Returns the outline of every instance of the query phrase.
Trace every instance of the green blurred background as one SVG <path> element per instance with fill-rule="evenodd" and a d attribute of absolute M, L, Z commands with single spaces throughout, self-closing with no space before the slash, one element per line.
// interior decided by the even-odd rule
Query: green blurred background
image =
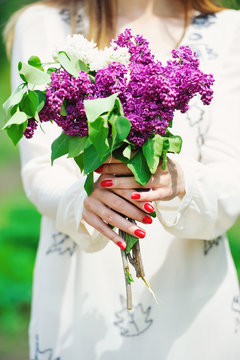
<path fill-rule="evenodd" d="M 18 150 L 13 147 L 11 142 L 4 133 L 0 132 L 0 360 L 28 360 L 27 328 L 29 319 L 31 295 L 32 273 L 39 234 L 40 216 L 34 207 L 25 197 L 21 183 L 20 176 L 20 171 Z M 0 43 L 0 109 L 2 104 L 10 94 L 10 74 L 9 63 L 6 58 L 3 42 L 1 38 Z M 0 31 L 2 32 L 4 25 L 11 14 L 22 6 L 33 1 L 28 0 L 0 0 Z M 240 280 L 240 221 L 229 232 L 230 245 Z M 236 1 L 223 1 L 223 5 L 240 9 L 240 0 Z"/>

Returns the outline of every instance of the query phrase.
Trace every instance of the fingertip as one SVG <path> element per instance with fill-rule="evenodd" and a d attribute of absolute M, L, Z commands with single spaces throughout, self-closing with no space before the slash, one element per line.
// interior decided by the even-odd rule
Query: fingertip
<path fill-rule="evenodd" d="M 146 215 L 145 215 L 142 220 L 143 223 L 146 224 L 152 224 L 153 221 L 151 217 Z"/>
<path fill-rule="evenodd" d="M 104 166 L 102 165 L 96 169 L 95 172 L 98 173 L 102 173 L 104 168 Z"/>
<path fill-rule="evenodd" d="M 154 207 L 148 202 L 149 203 L 144 204 L 144 208 L 147 212 L 151 213 L 155 211 Z"/>
<path fill-rule="evenodd" d="M 135 200 L 139 200 L 141 197 L 142 196 L 138 193 L 132 193 L 131 195 L 131 199 Z"/>
<path fill-rule="evenodd" d="M 100 184 L 100 186 L 105 187 L 109 187 L 113 186 L 113 181 L 110 179 L 106 179 L 108 180 L 103 180 Z"/>
<path fill-rule="evenodd" d="M 126 243 L 122 241 L 118 241 L 117 244 L 122 250 L 125 250 L 126 248 Z"/>

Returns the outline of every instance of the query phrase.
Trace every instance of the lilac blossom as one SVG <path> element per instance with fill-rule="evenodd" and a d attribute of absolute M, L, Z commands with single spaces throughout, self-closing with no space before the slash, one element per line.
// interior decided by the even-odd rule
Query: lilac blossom
<path fill-rule="evenodd" d="M 77 79 L 62 69 L 52 74 L 51 82 L 46 91 L 46 103 L 39 115 L 41 121 L 55 121 L 69 136 L 88 136 L 88 125 L 83 103 L 84 99 L 93 99 L 107 97 L 114 93 L 118 93 L 123 107 L 124 113 L 131 123 L 131 129 L 127 139 L 140 148 L 148 138 L 154 134 L 165 135 L 167 128 L 172 121 L 176 110 L 186 112 L 189 107 L 189 102 L 195 95 L 200 94 L 203 104 L 209 105 L 213 96 L 212 86 L 214 81 L 213 76 L 204 74 L 199 68 L 199 60 L 187 45 L 172 51 L 172 58 L 164 67 L 161 62 L 154 58 L 149 48 L 148 42 L 141 36 L 133 36 L 130 29 L 126 29 L 124 33 L 120 34 L 117 40 L 111 42 L 112 48 L 127 48 L 130 55 L 130 60 L 128 64 L 113 62 L 93 73 L 95 77 L 95 83 L 91 82 L 88 74 L 81 70 Z M 29 123 L 25 136 L 30 138 L 34 130 L 35 123 Z M 61 111 L 65 103 L 66 115 Z"/>
<path fill-rule="evenodd" d="M 92 98 L 93 92 L 93 88 L 89 76 L 83 71 L 81 71 L 77 79 L 69 74 L 66 70 L 61 69 L 51 75 L 51 83 L 46 91 L 46 103 L 40 114 L 39 112 L 40 121 L 47 121 L 51 120 L 55 122 L 63 129 L 66 134 L 73 136 L 78 136 L 85 137 L 88 133 L 88 129 L 87 120 L 83 104 L 83 99 Z M 62 107 L 64 102 L 66 102 L 66 116 L 61 114 Z"/>
<path fill-rule="evenodd" d="M 28 139 L 32 138 L 37 127 L 37 122 L 34 118 L 30 118 L 29 120 L 28 118 L 27 126 L 23 134 L 27 139 Z"/>

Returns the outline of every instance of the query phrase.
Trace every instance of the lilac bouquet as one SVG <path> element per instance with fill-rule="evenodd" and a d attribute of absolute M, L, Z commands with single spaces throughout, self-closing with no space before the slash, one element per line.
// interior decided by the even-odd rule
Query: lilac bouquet
<path fill-rule="evenodd" d="M 31 138 L 39 125 L 43 122 L 54 122 L 62 129 L 62 133 L 52 144 L 51 162 L 64 155 L 74 159 L 81 171 L 86 175 L 85 189 L 89 195 L 94 190 L 93 171 L 100 167 L 111 155 L 127 164 L 139 184 L 145 187 L 151 176 L 156 172 L 160 160 L 162 168 L 166 169 L 167 153 L 180 153 L 182 141 L 181 137 L 172 135 L 170 131 L 175 111 L 187 112 L 189 102 L 195 95 L 200 94 L 203 104 L 209 105 L 213 96 L 213 77 L 202 72 L 199 68 L 199 60 L 187 46 L 172 51 L 172 57 L 165 66 L 153 56 L 145 39 L 141 35 L 133 36 L 127 28 L 116 40 L 112 40 L 110 46 L 100 51 L 94 42 L 90 42 L 81 35 L 75 35 L 68 37 L 64 48 L 54 54 L 52 64 L 42 64 L 38 56 L 32 56 L 26 65 L 20 61 L 18 68 L 22 83 L 4 104 L 6 119 L 4 128 L 15 145 L 22 137 Z M 127 244 L 124 257 L 139 246 L 138 239 L 124 233 Z M 125 262 L 126 284 L 130 283 L 132 279 Z M 139 255 L 139 248 L 135 253 L 135 257 Z M 139 276 L 144 279 L 142 271 Z M 34 90 L 40 86 L 41 90 Z"/>

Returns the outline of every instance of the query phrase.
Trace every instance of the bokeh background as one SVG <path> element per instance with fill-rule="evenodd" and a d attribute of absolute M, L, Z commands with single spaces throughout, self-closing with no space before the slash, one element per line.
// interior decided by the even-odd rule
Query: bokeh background
<path fill-rule="evenodd" d="M 27 329 L 29 320 L 33 266 L 38 242 L 40 219 L 40 215 L 31 203 L 25 197 L 22 186 L 20 176 L 20 168 L 18 151 L 4 133 L 0 131 L 0 360 L 28 360 L 28 348 Z M 0 108 L 10 93 L 10 65 L 6 57 L 4 46 L 1 37 L 0 42 Z M 3 28 L 11 14 L 21 7 L 33 1 L 27 0 L 0 0 L 0 32 L 2 33 Z M 238 223 L 228 232 L 230 245 L 240 280 L 240 220 Z M 240 0 L 236 1 L 223 1 L 224 6 L 240 9 Z M 1 125 L 2 113 L 0 109 L 0 123 Z"/>

